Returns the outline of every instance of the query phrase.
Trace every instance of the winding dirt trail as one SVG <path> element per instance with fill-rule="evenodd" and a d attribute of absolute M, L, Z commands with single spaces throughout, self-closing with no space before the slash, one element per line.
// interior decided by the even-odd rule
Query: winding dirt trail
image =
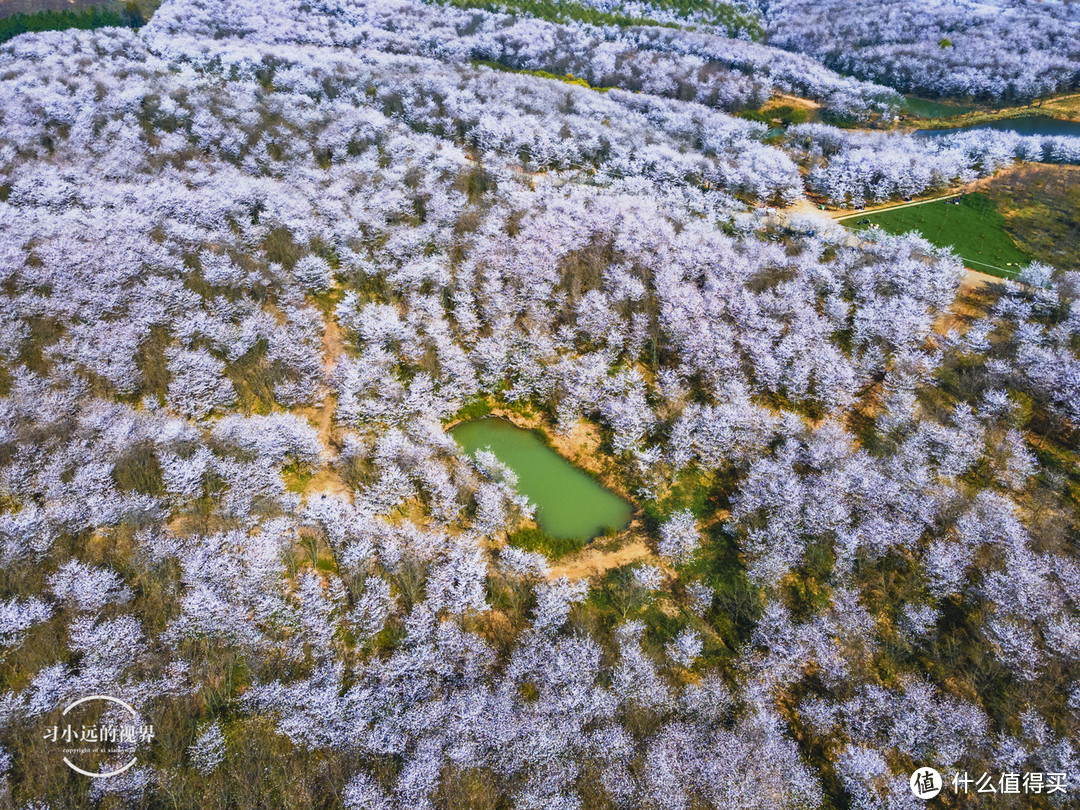
<path fill-rule="evenodd" d="M 337 451 L 333 431 L 333 421 L 336 408 L 336 397 L 328 382 L 345 348 L 344 339 L 338 326 L 331 314 L 325 317 L 325 325 L 323 337 L 323 364 L 326 384 L 326 392 L 321 403 L 312 408 L 305 409 L 316 426 L 319 441 L 322 446 L 322 464 L 312 477 L 304 485 L 302 494 L 307 497 L 314 493 L 330 493 L 343 495 L 351 500 L 354 492 L 344 481 L 332 465 L 337 455 Z"/>
<path fill-rule="evenodd" d="M 344 351 L 344 341 L 339 328 L 333 317 L 327 317 L 323 338 L 323 362 L 325 378 L 329 381 L 341 355 Z M 326 393 L 323 400 L 318 422 L 319 437 L 324 447 L 329 450 L 332 446 L 332 437 L 333 417 L 336 406 L 336 397 L 328 384 Z"/>

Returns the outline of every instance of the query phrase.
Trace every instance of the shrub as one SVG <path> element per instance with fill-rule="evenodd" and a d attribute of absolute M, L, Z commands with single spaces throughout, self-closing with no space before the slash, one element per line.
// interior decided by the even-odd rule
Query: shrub
<path fill-rule="evenodd" d="M 580 538 L 557 538 L 547 534 L 539 528 L 525 528 L 517 531 L 510 535 L 508 544 L 523 550 L 542 553 L 550 559 L 555 560 L 579 552 L 584 548 L 588 541 Z"/>

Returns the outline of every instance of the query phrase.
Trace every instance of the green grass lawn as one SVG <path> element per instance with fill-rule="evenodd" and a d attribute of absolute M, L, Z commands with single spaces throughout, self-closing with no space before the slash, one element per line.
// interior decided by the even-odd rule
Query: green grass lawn
<path fill-rule="evenodd" d="M 1018 247 L 1005 228 L 1005 219 L 991 199 L 979 192 L 962 196 L 958 205 L 944 200 L 844 219 L 846 227 L 863 231 L 875 225 L 888 232 L 898 234 L 916 230 L 935 245 L 951 248 L 973 269 L 1001 277 L 1010 277 L 1031 262 L 1031 258 Z"/>
<path fill-rule="evenodd" d="M 923 118 L 948 118 L 970 112 L 976 108 L 971 106 L 954 103 L 936 101 L 918 98 L 907 95 L 901 112 Z"/>

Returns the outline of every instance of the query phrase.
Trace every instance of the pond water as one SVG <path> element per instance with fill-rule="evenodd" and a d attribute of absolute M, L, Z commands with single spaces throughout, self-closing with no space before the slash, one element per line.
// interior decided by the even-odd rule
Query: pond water
<path fill-rule="evenodd" d="M 940 137 L 959 132 L 982 129 L 990 129 L 1002 131 L 1011 131 L 1021 135 L 1058 136 L 1071 136 L 1080 137 L 1080 122 L 1068 121 L 1044 117 L 1029 117 L 992 121 L 974 125 L 947 129 L 919 130 L 914 133 L 918 136 L 933 137 Z"/>
<path fill-rule="evenodd" d="M 607 529 L 619 529 L 626 525 L 632 512 L 630 504 L 608 490 L 560 456 L 531 431 L 520 429 L 504 419 L 490 417 L 459 424 L 448 432 L 469 455 L 486 448 L 518 475 L 518 490 L 537 506 L 536 519 L 541 529 L 549 535 L 559 538 L 588 539 L 603 533 Z"/>

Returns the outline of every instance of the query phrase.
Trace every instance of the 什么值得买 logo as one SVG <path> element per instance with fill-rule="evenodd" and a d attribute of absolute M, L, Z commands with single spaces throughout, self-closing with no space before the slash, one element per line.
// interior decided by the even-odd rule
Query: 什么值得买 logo
<path fill-rule="evenodd" d="M 926 799 L 933 798 L 941 792 L 943 781 L 940 773 L 935 769 L 928 767 L 922 767 L 915 771 L 910 778 L 910 785 L 912 792 L 917 798 Z"/>

